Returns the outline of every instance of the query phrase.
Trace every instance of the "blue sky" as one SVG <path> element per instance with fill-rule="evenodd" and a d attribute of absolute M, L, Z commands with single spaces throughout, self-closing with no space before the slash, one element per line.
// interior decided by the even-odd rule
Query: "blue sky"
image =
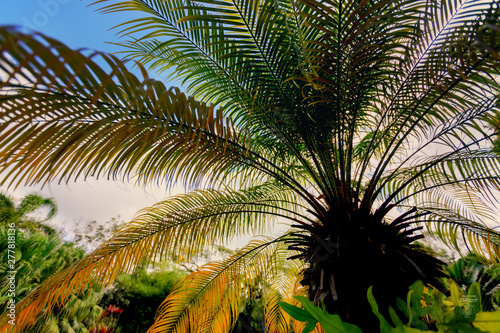
<path fill-rule="evenodd" d="M 105 42 L 118 41 L 114 31 L 110 31 L 111 28 L 127 19 L 132 17 L 131 13 L 108 14 L 104 15 L 97 12 L 98 5 L 88 6 L 93 2 L 89 0 L 23 0 L 11 1 L 2 1 L 0 16 L 0 20 L 1 24 L 10 24 L 19 25 L 29 29 L 34 29 L 62 41 L 66 44 L 73 48 L 80 48 L 87 47 L 102 51 L 113 52 L 118 48 Z"/>
<path fill-rule="evenodd" d="M 132 13 L 103 14 L 96 12 L 98 5 L 89 6 L 93 0 L 3 0 L 0 12 L 0 25 L 18 25 L 28 29 L 35 29 L 53 38 L 58 39 L 72 48 L 89 48 L 107 52 L 117 52 L 119 48 L 108 43 L 119 41 L 114 31 L 109 31 L 112 27 L 134 17 Z M 56 217 L 56 222 L 66 225 L 66 229 L 71 229 L 74 223 L 84 223 L 89 220 L 96 219 L 101 222 L 105 222 L 110 218 L 119 215 L 125 220 L 129 220 L 138 210 L 154 203 L 164 198 L 167 194 L 166 190 L 153 186 L 144 189 L 128 184 L 101 179 L 84 181 L 80 180 L 74 183 L 66 184 L 47 184 L 43 189 L 39 186 L 31 187 L 22 187 L 15 189 L 0 186 L 0 190 L 18 198 L 33 192 L 55 198 L 60 211 Z"/>

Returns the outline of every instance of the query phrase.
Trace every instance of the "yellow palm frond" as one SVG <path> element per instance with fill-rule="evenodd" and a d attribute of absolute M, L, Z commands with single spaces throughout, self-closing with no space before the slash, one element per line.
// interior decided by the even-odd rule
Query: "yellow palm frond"
<path fill-rule="evenodd" d="M 291 329 L 291 317 L 278 305 L 281 302 L 293 303 L 295 294 L 301 278 L 301 271 L 304 267 L 304 262 L 297 260 L 287 260 L 287 258 L 296 253 L 284 247 L 277 249 L 273 259 L 277 268 L 274 274 L 267 278 L 266 286 L 263 290 L 263 296 L 265 308 L 265 313 L 264 311 L 266 332 L 274 333 L 287 332 Z"/>
<path fill-rule="evenodd" d="M 149 333 L 166 332 L 227 332 L 235 323 L 246 301 L 255 296 L 256 291 L 266 287 L 268 281 L 283 276 L 279 273 L 282 268 L 283 260 L 276 260 L 282 254 L 286 252 L 286 235 L 275 239 L 267 237 L 262 240 L 254 240 L 233 255 L 223 261 L 215 261 L 207 264 L 191 274 L 177 284 L 171 293 L 159 308 L 154 325 L 150 328 Z M 269 318 L 272 322 L 270 332 L 286 332 L 290 319 L 286 313 L 280 310 L 284 327 L 274 327 L 276 322 L 275 315 L 268 316 L 266 312 L 266 323 Z M 297 278 L 293 274 L 292 279 Z"/>
<path fill-rule="evenodd" d="M 290 191 L 275 183 L 269 183 L 242 191 L 219 191 L 213 190 L 197 191 L 184 195 L 175 196 L 168 199 L 140 212 L 135 219 L 116 232 L 113 237 L 87 256 L 67 269 L 51 278 L 28 295 L 17 307 L 19 311 L 17 327 L 21 328 L 25 325 L 29 325 L 44 311 L 49 311 L 55 305 L 66 301 L 71 294 L 81 292 L 87 284 L 95 283 L 104 286 L 113 282 L 119 273 L 132 271 L 143 259 L 168 260 L 173 257 L 177 260 L 189 260 L 201 251 L 215 244 L 229 241 L 235 236 L 269 231 L 270 226 L 276 218 L 287 219 L 291 221 L 303 220 L 308 218 L 298 214 L 300 206 Z"/>

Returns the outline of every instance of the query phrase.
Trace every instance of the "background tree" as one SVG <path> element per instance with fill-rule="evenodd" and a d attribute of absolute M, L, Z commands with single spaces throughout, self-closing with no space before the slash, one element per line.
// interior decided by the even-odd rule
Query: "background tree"
<path fill-rule="evenodd" d="M 15 298 L 16 304 L 32 291 L 42 284 L 51 276 L 61 271 L 70 264 L 84 257 L 84 250 L 69 243 L 64 243 L 56 233 L 48 235 L 36 230 L 24 231 L 16 230 L 15 234 L 8 233 L 6 228 L 1 227 L 0 232 L 0 248 L 2 259 L 0 266 L 0 313 L 2 318 L 6 318 L 7 307 L 11 298 L 9 294 L 12 271 L 15 271 Z M 49 333 L 78 332 L 86 333 L 93 323 L 98 320 L 103 309 L 97 305 L 100 298 L 99 292 L 88 285 L 81 295 L 72 295 L 63 306 L 57 306 L 45 316 L 40 316 L 31 328 L 23 330 L 25 332 Z M 12 270 L 8 264 L 8 237 L 15 235 L 15 266 Z"/>
<path fill-rule="evenodd" d="M 140 79 L 129 72 L 122 61 L 110 55 L 71 50 L 57 41 L 36 33 L 27 35 L 10 26 L 0 30 L 0 61 L 2 122 L 0 126 L 0 171 L 11 171 L 3 182 L 42 183 L 82 176 L 136 177 L 138 182 L 181 182 L 194 191 L 167 199 L 143 211 L 89 256 L 57 275 L 22 301 L 18 329 L 31 321 L 52 301 L 66 298 L 92 280 L 107 285 L 121 272 L 131 270 L 145 259 L 176 256 L 188 260 L 214 244 L 229 242 L 236 236 L 266 234 L 280 221 L 292 228 L 281 235 L 257 238 L 225 260 L 211 262 L 186 277 L 167 297 L 150 332 L 230 331 L 247 300 L 262 295 L 268 332 L 287 332 L 290 318 L 277 305 L 307 287 L 310 299 L 317 303 L 323 299 L 328 310 L 369 330 L 374 327 L 365 293 L 370 285 L 381 309 L 385 309 L 417 279 L 438 285 L 442 264 L 413 242 L 423 237 L 420 231 L 425 225 L 431 234 L 458 248 L 457 238 L 462 237 L 476 252 L 498 254 L 499 235 L 485 223 L 492 219 L 493 189 L 499 187 L 499 159 L 488 147 L 496 134 L 490 127 L 498 117 L 499 3 L 476 1 L 373 0 L 363 1 L 217 1 L 100 0 L 104 12 L 137 10 L 141 15 L 121 26 L 127 56 L 154 70 L 173 69 L 193 98 L 148 77 L 144 69 Z"/>
<path fill-rule="evenodd" d="M 20 204 L 16 207 L 13 199 L 4 194 L 0 194 L 0 214 L 1 218 L 0 235 L 0 250 L 2 254 L 2 260 L 0 264 L 0 312 L 4 318 L 11 298 L 9 294 L 11 281 L 15 281 L 15 298 L 16 304 L 34 289 L 54 274 L 61 271 L 70 264 L 81 259 L 84 255 L 84 250 L 71 243 L 64 242 L 54 229 L 43 223 L 53 217 L 57 211 L 57 207 L 54 201 L 34 194 L 28 195 L 21 200 Z M 98 318 L 102 309 L 97 305 L 101 295 L 89 285 L 81 295 L 72 295 L 63 306 L 57 306 L 46 316 L 39 317 L 33 326 L 25 331 L 41 333 L 76 332 L 86 333 L 88 329 Z M 50 209 L 44 219 L 28 216 L 42 206 Z M 15 266 L 10 268 L 9 245 L 14 243 L 15 260 Z M 15 271 L 14 280 L 8 280 L 12 276 Z M 8 231 L 14 229 L 14 233 Z M 13 238 L 14 242 L 8 240 Z"/>
<path fill-rule="evenodd" d="M 154 323 L 155 314 L 157 309 L 170 292 L 173 286 L 182 278 L 187 274 L 183 270 L 161 267 L 149 272 L 146 270 L 146 266 L 143 266 L 132 274 L 118 277 L 111 289 L 107 290 L 99 303 L 104 307 L 111 304 L 123 309 L 123 313 L 119 317 L 117 323 L 117 330 L 121 333 L 125 333 L 146 332 L 149 327 Z"/>
<path fill-rule="evenodd" d="M 18 206 L 15 206 L 14 200 L 5 194 L 0 193 L 0 225 L 4 226 L 9 223 L 16 223 L 16 228 L 20 228 L 32 230 L 41 230 L 50 234 L 54 233 L 54 230 L 48 226 L 42 223 L 43 222 L 48 220 L 54 216 L 57 212 L 57 207 L 52 199 L 43 197 L 36 194 L 30 194 L 24 197 Z M 44 219 L 30 217 L 29 214 L 34 212 L 40 208 L 47 208 L 48 211 Z"/>
<path fill-rule="evenodd" d="M 81 226 L 79 222 L 72 231 L 74 235 L 71 241 L 89 251 L 93 250 L 107 239 L 122 226 L 125 222 L 121 220 L 120 216 L 118 216 L 110 219 L 110 220 L 103 223 L 96 220 L 87 221 L 86 225 Z"/>

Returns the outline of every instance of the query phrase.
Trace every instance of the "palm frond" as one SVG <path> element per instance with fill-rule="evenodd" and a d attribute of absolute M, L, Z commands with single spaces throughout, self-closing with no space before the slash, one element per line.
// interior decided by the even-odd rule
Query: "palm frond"
<path fill-rule="evenodd" d="M 185 195 L 175 196 L 139 213 L 134 220 L 127 224 L 110 239 L 86 257 L 51 278 L 28 295 L 17 307 L 19 311 L 17 326 L 21 328 L 33 322 L 41 312 L 65 301 L 71 293 L 81 292 L 86 285 L 108 285 L 113 282 L 117 275 L 134 269 L 146 258 L 156 260 L 164 259 L 189 260 L 205 249 L 215 244 L 227 242 L 236 236 L 268 232 L 276 217 L 304 223 L 309 218 L 300 214 L 300 205 L 290 191 L 278 185 L 270 183 L 265 186 L 259 186 L 243 191 L 198 191 Z"/>
<path fill-rule="evenodd" d="M 387 99 L 377 130 L 382 130 L 384 135 L 375 136 L 378 140 L 385 135 L 390 135 L 392 139 L 376 170 L 376 177 L 371 178 L 377 180 L 382 170 L 386 168 L 401 147 L 411 139 L 417 139 L 427 131 L 434 131 L 444 123 L 451 123 L 449 119 L 459 120 L 461 112 L 471 116 L 474 112 L 486 114 L 497 107 L 492 103 L 498 97 L 498 85 L 494 77 L 498 75 L 496 53 L 500 46 L 499 40 L 494 37 L 495 23 L 484 19 L 495 5 L 490 8 L 478 2 L 465 2 L 449 17 L 447 22 L 442 22 L 442 16 L 429 17 L 429 22 L 436 22 L 443 25 L 441 30 L 428 46 L 420 48 L 420 55 L 407 72 L 401 70 L 403 77 L 395 76 L 393 94 L 386 92 Z M 481 128 L 471 117 L 466 122 L 468 127 L 456 123 L 455 132 L 448 130 L 446 135 L 441 134 L 440 139 L 450 138 L 460 130 L 470 140 L 481 140 L 482 136 L 471 129 Z M 487 43 L 481 42 L 483 34 L 491 36 Z M 464 22 L 472 23 L 461 29 L 459 25 Z M 424 37 L 420 43 L 429 43 Z"/>
<path fill-rule="evenodd" d="M 467 249 L 484 257 L 491 257 L 500 255 L 500 240 L 498 232 L 479 222 L 466 218 L 459 212 L 454 211 L 445 206 L 441 207 L 427 206 L 423 205 L 418 207 L 418 211 L 426 215 L 422 218 L 418 219 L 411 223 L 426 223 L 428 226 L 427 230 L 432 237 L 439 239 L 450 245 L 461 254 L 464 246 L 459 244 L 458 240 L 462 239 L 464 245 Z"/>
<path fill-rule="evenodd" d="M 299 65 L 300 60 L 294 49 L 298 36 L 294 33 L 297 28 L 287 14 L 294 10 L 292 4 L 285 2 L 211 1 L 173 1 L 167 3 L 155 0 L 139 1 L 120 1 L 109 4 L 110 0 L 102 0 L 94 3 L 107 6 L 100 7 L 102 12 L 129 11 L 141 11 L 148 16 L 124 24 L 120 33 L 125 36 L 130 35 L 133 39 L 126 44 L 128 49 L 127 54 L 138 58 L 143 63 L 150 63 L 152 67 L 162 69 L 175 68 L 175 75 L 190 83 L 189 89 L 195 96 L 226 105 L 242 102 L 247 105 L 234 106 L 239 109 L 248 107 L 253 99 L 254 94 L 271 94 L 280 101 L 271 103 L 286 104 L 291 97 L 282 86 L 288 71 Z M 220 97 L 221 90 L 230 96 Z M 200 86 L 199 82 L 209 82 Z"/>
<path fill-rule="evenodd" d="M 487 148 L 476 148 L 470 147 L 466 150 L 460 148 L 454 151 L 433 155 L 429 154 L 418 159 L 413 159 L 414 165 L 402 168 L 399 164 L 395 170 L 388 170 L 386 178 L 384 178 L 382 183 L 384 187 L 380 192 L 382 197 L 387 196 L 391 193 L 398 203 L 403 201 L 415 194 L 436 187 L 454 185 L 458 187 L 462 184 L 466 185 L 474 189 L 476 193 L 491 194 L 494 188 L 498 188 L 500 184 L 499 182 L 498 173 L 500 166 L 500 158 Z"/>
<path fill-rule="evenodd" d="M 303 290 L 297 286 L 296 274 L 303 263 L 309 268 L 301 283 L 310 287 L 310 297 L 316 301 L 324 294 L 326 306 L 370 329 L 365 290 L 345 290 L 354 281 L 363 286 L 375 284 L 390 290 L 393 299 L 406 292 L 404 285 L 392 288 L 392 281 L 408 281 L 420 277 L 436 283 L 441 263 L 412 244 L 425 224 L 434 236 L 457 248 L 461 236 L 466 244 L 481 253 L 500 254 L 498 233 L 488 225 L 500 186 L 500 160 L 487 146 L 498 133 L 500 37 L 500 1 L 453 0 L 267 1 L 235 0 L 98 0 L 102 12 L 137 11 L 143 16 L 120 25 L 125 55 L 136 60 L 143 77 L 138 79 L 115 56 L 72 50 L 41 34 L 25 35 L 12 28 L 0 28 L 0 108 L 0 172 L 6 172 L 11 183 L 39 183 L 88 176 L 135 177 L 141 182 L 183 181 L 185 185 L 206 189 L 168 199 L 141 213 L 95 252 L 32 293 L 21 306 L 22 322 L 65 299 L 69 290 L 90 281 L 106 285 L 120 272 L 132 269 L 144 258 L 190 259 L 205 247 L 247 233 L 264 233 L 279 221 L 291 222 L 298 231 L 289 235 L 287 249 L 281 239 L 256 241 L 227 260 L 210 263 L 184 280 L 162 306 L 153 331 L 228 331 L 234 325 L 243 304 L 261 286 L 268 332 L 288 331 L 291 322 L 276 304 Z M 188 87 L 193 99 L 148 77 L 142 66 L 169 72 Z M 324 246 L 325 257 L 319 258 L 315 250 Z M 364 267 L 357 267 L 352 260 L 365 261 Z"/>
<path fill-rule="evenodd" d="M 283 257 L 276 253 L 286 251 L 286 247 L 283 242 L 287 236 L 275 239 L 269 238 L 253 241 L 222 262 L 211 262 L 191 274 L 176 285 L 171 293 L 159 308 L 155 322 L 148 332 L 202 332 L 206 331 L 221 332 L 227 332 L 234 325 L 247 298 L 255 297 L 256 290 L 260 284 L 260 288 L 279 276 L 280 265 L 284 261 L 275 258 Z M 284 332 L 283 328 L 288 329 L 290 319 L 288 315 L 278 307 L 271 314 L 267 313 L 269 332 Z M 276 321 L 276 311 L 278 311 L 282 320 Z"/>
<path fill-rule="evenodd" d="M 5 27 L 0 30 L 2 56 L 0 61 L 2 76 L 8 76 L 2 81 L 0 103 L 2 110 L 2 122 L 0 126 L 2 148 L 1 169 L 7 173 L 12 181 L 31 183 L 66 179 L 70 177 L 107 175 L 114 178 L 134 174 L 142 181 L 169 179 L 190 174 L 189 182 L 194 183 L 210 173 L 204 166 L 212 165 L 214 176 L 232 167 L 248 153 L 248 149 L 238 143 L 240 136 L 222 110 L 187 97 L 177 89 L 167 90 L 163 84 L 147 77 L 142 82 L 128 71 L 123 63 L 113 56 L 97 53 L 87 56 L 78 51 L 74 51 L 55 41 L 39 34 L 30 36 L 21 34 L 11 27 Z M 95 63 L 96 57 L 106 62 L 112 70 L 108 74 Z"/>
<path fill-rule="evenodd" d="M 291 319 L 281 308 L 279 304 L 281 302 L 294 303 L 296 299 L 292 298 L 299 292 L 304 291 L 297 287 L 300 286 L 301 272 L 304 267 L 304 263 L 298 260 L 287 260 L 290 256 L 297 253 L 290 251 L 285 247 L 277 248 L 273 258 L 276 268 L 272 276 L 268 276 L 264 284 L 263 291 L 263 297 L 265 305 L 265 314 L 264 312 L 266 332 L 288 332 L 292 326 Z"/>
<path fill-rule="evenodd" d="M 248 140 L 221 108 L 199 102 L 175 89 L 167 90 L 163 84 L 145 76 L 142 82 L 137 78 L 114 56 L 98 53 L 86 56 L 40 34 L 25 35 L 10 26 L 0 29 L 2 41 L 1 72 L 8 77 L 1 83 L 0 105 L 3 109 L 0 127 L 0 170 L 7 175 L 2 181 L 32 184 L 73 178 L 105 175 L 110 178 L 123 178 L 136 177 L 139 182 L 168 181 L 171 185 L 181 178 L 188 187 L 198 185 L 204 180 L 210 183 L 248 167 L 293 186 L 305 198 L 315 204 L 314 199 L 285 169 L 291 163 L 281 154 L 273 155 L 274 149 L 268 150 L 261 139 Z M 108 74 L 95 63 L 92 58 L 102 58 L 112 69 Z"/>

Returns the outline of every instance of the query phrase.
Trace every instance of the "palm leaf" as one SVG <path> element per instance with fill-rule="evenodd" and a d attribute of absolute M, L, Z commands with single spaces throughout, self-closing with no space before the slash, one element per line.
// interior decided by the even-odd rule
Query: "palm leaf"
<path fill-rule="evenodd" d="M 186 185 L 195 186 L 205 180 L 209 183 L 248 167 L 292 185 L 308 200 L 315 200 L 285 169 L 294 160 L 284 162 L 282 154 L 273 155 L 274 149 L 267 149 L 268 142 L 257 139 L 248 141 L 222 109 L 199 102 L 175 89 L 167 90 L 163 84 L 145 76 L 142 82 L 127 70 L 124 64 L 113 56 L 99 53 L 86 56 L 40 34 L 25 35 L 10 27 L 1 28 L 3 74 L 9 77 L 0 85 L 4 93 L 0 98 L 0 104 L 4 110 L 0 127 L 0 141 L 6 143 L 0 151 L 0 171 L 5 171 L 7 176 L 2 180 L 18 185 L 22 182 L 29 184 L 73 178 L 105 175 L 110 178 L 124 178 L 135 177 L 141 182 L 170 180 L 170 184 L 181 178 Z M 97 65 L 92 58 L 102 58 L 111 68 L 109 75 Z"/>
<path fill-rule="evenodd" d="M 352 264 L 353 260 L 381 260 L 394 279 L 407 281 L 415 276 L 438 275 L 439 263 L 410 243 L 422 237 L 419 224 L 425 224 L 433 235 L 458 248 L 459 237 L 478 252 L 498 253 L 498 234 L 487 225 L 499 180 L 499 159 L 486 147 L 498 133 L 489 129 L 498 119 L 500 28 L 498 2 L 410 0 L 322 1 L 178 0 L 170 1 L 148 0 L 117 1 L 97 0 L 103 12 L 136 11 L 143 15 L 120 26 L 127 56 L 154 70 L 168 70 L 187 87 L 194 99 L 147 77 L 136 78 L 115 56 L 72 50 L 42 35 L 24 35 L 11 28 L 2 28 L 0 62 L 2 122 L 0 126 L 0 171 L 7 172 L 11 182 L 37 183 L 82 176 L 135 177 L 142 182 L 178 181 L 203 190 L 168 200 L 140 213 L 136 219 L 90 256 L 31 295 L 20 315 L 24 318 L 64 299 L 68 290 L 91 279 L 103 285 L 113 280 L 118 273 L 132 268 L 145 257 L 157 260 L 160 256 L 190 258 L 207 245 L 244 234 L 265 232 L 281 218 L 302 230 L 288 239 L 293 255 L 314 269 L 301 282 L 311 287 L 313 299 L 326 294 L 325 303 L 346 319 L 353 308 L 359 309 L 358 322 L 369 329 L 365 291 L 344 289 L 355 278 L 361 286 L 373 280 L 383 286 L 391 281 L 379 271 L 361 280 L 338 267 L 350 267 L 350 271 L 365 272 Z M 276 267 L 283 267 L 284 246 L 274 253 L 266 242 L 254 244 L 229 261 L 211 263 L 185 280 L 160 311 L 158 330 L 169 328 L 187 331 L 230 330 L 245 299 L 250 297 L 266 258 L 277 257 Z M 284 270 L 271 272 L 282 281 L 273 280 L 264 294 L 267 300 L 266 316 L 270 332 L 289 329 L 289 321 L 275 305 L 291 296 L 296 268 L 292 264 Z M 317 258 L 314 248 L 326 240 L 334 242 L 327 260 Z M 106 71 L 97 65 L 98 58 L 106 63 Z M 200 313 L 201 320 L 195 323 L 194 313 Z M 326 271 L 330 286 L 322 282 Z"/>
<path fill-rule="evenodd" d="M 51 278 L 36 289 L 17 305 L 18 313 L 17 328 L 33 322 L 42 311 L 50 311 L 51 306 L 65 302 L 71 292 L 80 292 L 87 284 L 110 285 L 119 273 L 131 271 L 146 258 L 153 260 L 165 259 L 190 260 L 201 251 L 214 244 L 227 242 L 236 236 L 267 232 L 273 220 L 268 217 L 283 218 L 304 223 L 308 218 L 297 213 L 300 209 L 300 203 L 296 202 L 290 192 L 280 186 L 270 183 L 267 187 L 261 186 L 238 192 L 222 191 L 199 191 L 173 197 L 139 213 L 134 220 L 127 224 L 110 239 L 86 257 Z"/>
<path fill-rule="evenodd" d="M 177 177 L 188 170 L 191 175 L 190 183 L 195 183 L 204 177 L 208 171 L 200 165 L 213 165 L 213 174 L 220 174 L 226 168 L 234 167 L 234 163 L 247 153 L 247 148 L 238 144 L 239 136 L 231 125 L 231 120 L 223 116 L 222 109 L 216 110 L 211 106 L 198 102 L 175 89 L 167 90 L 162 83 L 145 77 L 141 83 L 116 57 L 99 53 L 86 56 L 42 35 L 27 36 L 17 32 L 14 28 L 5 27 L 0 31 L 2 42 L 2 75 L 8 76 L 2 83 L 2 94 L 0 103 L 3 110 L 0 140 L 10 143 L 4 145 L 1 152 L 2 171 L 6 171 L 12 181 L 31 183 L 66 179 L 70 176 L 79 177 L 106 175 L 113 178 L 136 172 L 140 181 L 168 179 Z M 95 63 L 94 58 L 100 58 L 110 66 L 112 72 L 106 73 Z M 178 165 L 187 166 L 180 171 Z"/>
<path fill-rule="evenodd" d="M 155 323 L 148 332 L 200 332 L 204 331 L 227 332 L 235 323 L 239 313 L 248 298 L 255 297 L 255 292 L 259 289 L 266 288 L 268 281 L 276 281 L 279 277 L 283 277 L 279 270 L 286 269 L 283 265 L 286 253 L 286 247 L 283 242 L 287 236 L 274 239 L 269 238 L 253 241 L 222 262 L 211 262 L 188 276 L 177 284 L 158 310 Z M 275 302 L 277 295 L 273 295 L 272 302 L 267 304 L 273 309 L 265 312 L 266 328 L 271 332 L 282 332 L 288 330 L 290 318 Z M 289 293 L 287 299 L 291 299 L 293 294 Z M 287 275 L 287 282 L 291 275 Z M 293 283 L 292 288 L 289 292 L 293 291 Z"/>

